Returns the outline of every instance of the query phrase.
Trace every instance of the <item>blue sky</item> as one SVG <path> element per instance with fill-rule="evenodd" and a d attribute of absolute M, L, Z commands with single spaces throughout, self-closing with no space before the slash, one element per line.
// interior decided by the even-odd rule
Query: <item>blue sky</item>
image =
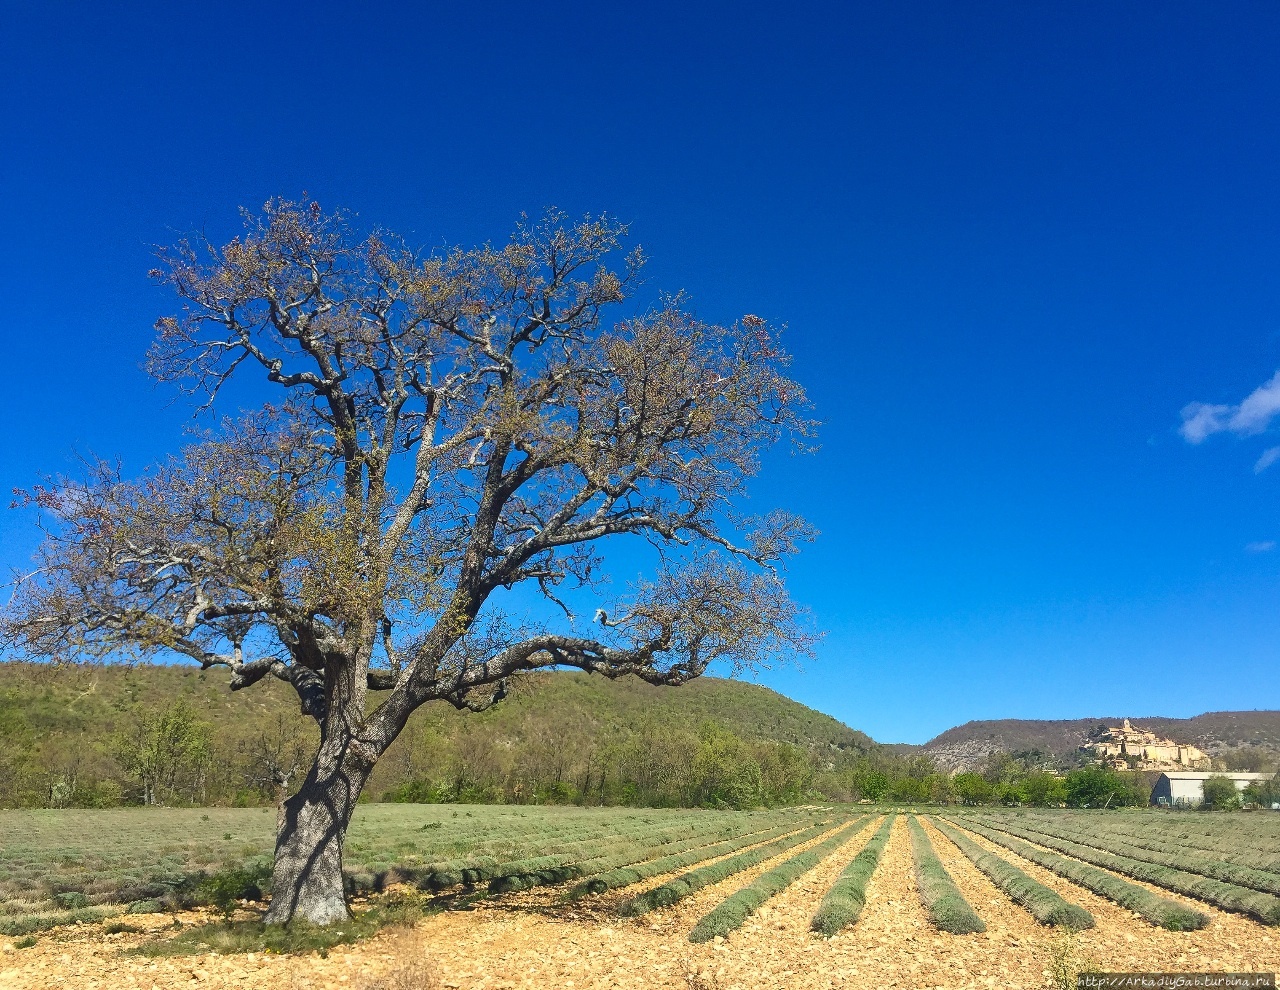
<path fill-rule="evenodd" d="M 150 245 L 197 227 L 229 231 L 237 207 L 303 191 L 424 244 L 503 237 L 521 210 L 607 211 L 624 219 L 652 257 L 652 284 L 689 290 L 702 316 L 727 320 L 749 311 L 789 323 L 795 366 L 825 424 L 817 456 L 771 456 L 755 499 L 802 510 L 823 533 L 790 570 L 792 594 L 812 607 L 828 637 L 805 669 L 764 672 L 762 681 L 887 741 L 920 741 L 970 718 L 1167 714 L 1280 706 L 1275 664 L 1280 636 L 1280 463 L 1272 467 L 1280 360 L 1280 7 L 1270 3 L 885 3 L 720 5 L 340 5 L 5 4 L 0 32 L 0 339 L 0 412 L 7 427 L 0 476 L 6 490 L 67 466 L 75 449 L 120 456 L 135 470 L 178 445 L 190 411 L 138 370 L 153 320 L 173 303 L 146 280 Z M 21 566 L 35 539 L 25 514 L 0 514 L 0 565 Z"/>

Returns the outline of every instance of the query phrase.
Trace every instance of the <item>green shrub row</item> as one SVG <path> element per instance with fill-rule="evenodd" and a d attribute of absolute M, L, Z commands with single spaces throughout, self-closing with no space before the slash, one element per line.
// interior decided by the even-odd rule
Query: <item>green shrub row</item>
<path fill-rule="evenodd" d="M 1272 895 L 1205 877 L 1174 868 L 1138 860 L 1072 841 L 1006 823 L 1003 828 L 1013 834 L 1081 860 L 1148 883 L 1213 904 L 1224 909 L 1247 914 L 1269 925 L 1280 925 L 1280 899 Z"/>
<path fill-rule="evenodd" d="M 1105 828 L 1106 834 L 1119 836 L 1124 842 L 1161 852 L 1186 853 L 1220 860 L 1273 874 L 1280 874 L 1280 847 L 1267 832 L 1272 827 L 1267 815 L 1209 815 L 1186 812 L 1157 811 L 1138 815 L 1107 815 L 1102 818 L 1020 812 L 1000 816 L 1026 822 L 1066 824 L 1073 828 L 1082 828 L 1084 822 Z"/>
<path fill-rule="evenodd" d="M 759 831 L 753 831 L 710 843 L 705 835 L 649 848 L 638 854 L 620 854 L 610 857 L 595 857 L 575 864 L 576 874 L 565 879 L 587 878 L 570 891 L 570 898 L 576 899 L 626 886 L 720 856 L 766 841 L 799 829 L 799 821 Z"/>
<path fill-rule="evenodd" d="M 685 837 L 704 845 L 709 837 L 761 824 L 757 819 L 731 823 L 722 822 L 682 823 L 674 830 L 669 823 L 646 824 L 629 832 L 599 834 L 595 832 L 585 837 L 559 842 L 542 842 L 534 854 L 515 859 L 501 860 L 494 856 L 472 855 L 418 867 L 405 865 L 374 873 L 357 874 L 353 884 L 360 889 L 382 890 L 391 881 L 404 881 L 437 891 L 462 884 L 489 883 L 494 892 L 523 889 L 540 884 L 563 882 L 585 873 L 572 865 L 583 860 L 619 856 L 628 862 L 650 857 L 653 850 Z"/>
<path fill-rule="evenodd" d="M 690 941 L 697 943 L 708 941 L 717 936 L 725 936 L 737 929 L 767 900 L 784 890 L 800 876 L 816 867 L 831 853 L 866 825 L 866 820 L 861 818 L 853 821 L 820 843 L 790 858 L 760 876 L 751 884 L 729 896 L 697 922 L 689 936 Z"/>
<path fill-rule="evenodd" d="M 1063 839 L 1080 842 L 1132 859 L 1158 864 L 1274 895 L 1280 894 L 1280 874 L 1212 858 L 1214 854 L 1207 850 L 1191 850 L 1150 839 L 1136 838 L 1116 833 L 1113 829 L 1085 830 L 1055 821 L 1036 817 L 1030 827 L 1041 833 Z"/>
<path fill-rule="evenodd" d="M 938 858 L 923 828 L 914 815 L 908 818 L 917 886 L 930 921 L 941 930 L 956 934 L 985 932 L 985 924 L 969 905 Z"/>
<path fill-rule="evenodd" d="M 971 818 L 964 818 L 965 827 L 1012 851 L 1016 854 L 1080 885 L 1138 914 L 1155 925 L 1171 931 L 1203 929 L 1209 922 L 1208 916 L 1095 867 L 1038 847 L 994 827 L 990 828 Z"/>
<path fill-rule="evenodd" d="M 878 864 L 889 839 L 896 816 L 891 814 L 840 875 L 823 899 L 811 922 L 811 929 L 829 937 L 857 921 L 865 903 L 866 887 Z"/>
<path fill-rule="evenodd" d="M 533 860 L 518 861 L 500 866 L 494 870 L 495 875 L 489 884 L 489 892 L 496 893 L 524 890 L 543 885 L 556 884 L 613 870 L 652 860 L 663 853 L 671 855 L 706 846 L 712 835 L 723 830 L 704 829 L 702 833 L 672 841 L 670 836 L 659 834 L 647 843 L 632 841 L 600 845 L 588 850 L 595 854 L 589 857 L 552 866 L 539 866 Z M 741 833 L 734 838 L 741 841 L 738 847 L 795 829 L 794 823 L 760 832 Z"/>
<path fill-rule="evenodd" d="M 476 877 L 465 881 L 458 878 L 462 871 L 472 866 L 483 869 L 501 862 L 547 855 L 573 855 L 603 845 L 618 846 L 630 840 L 648 841 L 657 836 L 667 840 L 698 834 L 719 833 L 728 835 L 754 824 L 754 820 L 726 821 L 722 820 L 656 821 L 639 819 L 632 821 L 591 823 L 587 825 L 571 824 L 550 828 L 534 826 L 504 831 L 502 835 L 493 837 L 493 825 L 478 825 L 466 831 L 448 836 L 448 845 L 454 846 L 462 855 L 438 862 L 415 865 L 398 861 L 384 862 L 381 869 L 367 869 L 361 872 L 377 874 L 395 870 L 402 878 L 410 876 L 423 880 L 435 872 L 454 875 L 435 881 L 426 880 L 422 885 L 440 889 L 463 882 L 475 883 Z"/>
<path fill-rule="evenodd" d="M 721 829 L 737 829 L 742 827 L 742 823 L 728 823 L 721 821 L 697 822 L 645 822 L 593 823 L 589 825 L 566 825 L 549 828 L 532 827 L 524 832 L 505 831 L 494 836 L 492 826 L 479 831 L 472 837 L 464 835 L 455 838 L 455 843 L 461 843 L 463 852 L 469 852 L 482 846 L 511 848 L 517 845 L 516 840 L 527 840 L 532 847 L 545 848 L 555 845 L 575 845 L 585 842 L 631 838 L 645 838 L 656 834 L 675 837 Z"/>
<path fill-rule="evenodd" d="M 1157 812 L 1161 833 L 1181 840 L 1191 845 L 1201 845 L 1211 850 L 1242 845 L 1268 853 L 1273 857 L 1280 856 L 1280 837 L 1275 834 L 1273 825 L 1267 815 L 1227 816 Z M 1116 825 L 1123 831 L 1150 824 L 1150 820 L 1140 824 L 1121 819 Z"/>
<path fill-rule="evenodd" d="M 830 829 L 831 823 L 823 823 L 788 835 L 777 840 L 694 870 L 635 897 L 622 906 L 621 913 L 625 915 L 638 916 L 656 908 L 670 905 L 704 887 L 721 881 L 817 836 Z"/>
<path fill-rule="evenodd" d="M 570 897 L 580 897 L 589 894 L 596 894 L 623 887 L 711 859 L 736 852 L 746 847 L 794 832 L 801 827 L 800 823 L 791 823 L 756 833 L 749 833 L 709 845 L 703 845 L 680 851 L 674 850 L 658 858 L 604 869 L 597 875 L 576 886 L 570 893 Z"/>
<path fill-rule="evenodd" d="M 1057 892 L 1035 880 L 1013 864 L 983 848 L 945 821 L 936 820 L 935 825 L 961 852 L 1009 898 L 1026 909 L 1041 925 L 1054 926 L 1062 925 L 1075 930 L 1094 928 L 1095 920 L 1090 912 L 1063 899 Z"/>

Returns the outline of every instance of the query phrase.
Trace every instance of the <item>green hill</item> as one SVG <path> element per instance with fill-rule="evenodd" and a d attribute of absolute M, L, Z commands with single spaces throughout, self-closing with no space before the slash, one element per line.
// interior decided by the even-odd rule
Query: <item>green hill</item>
<path fill-rule="evenodd" d="M 678 688 L 656 688 L 634 679 L 611 681 L 573 671 L 532 676 L 500 704 L 483 713 L 461 713 L 441 703 L 420 710 L 379 766 L 367 794 L 421 800 L 584 800 L 594 803 L 745 804 L 802 798 L 840 766 L 876 748 L 869 737 L 760 685 L 707 677 Z M 272 789 L 261 768 L 270 762 L 287 764 L 304 753 L 315 734 L 286 685 L 268 681 L 234 694 L 227 688 L 226 673 L 179 666 L 64 666 L 0 662 L 0 806 L 135 803 L 145 795 L 137 756 L 141 750 L 181 764 L 157 796 L 167 803 L 252 803 L 269 799 Z M 174 713 L 196 730 L 193 738 L 164 738 L 173 726 L 161 718 Z"/>

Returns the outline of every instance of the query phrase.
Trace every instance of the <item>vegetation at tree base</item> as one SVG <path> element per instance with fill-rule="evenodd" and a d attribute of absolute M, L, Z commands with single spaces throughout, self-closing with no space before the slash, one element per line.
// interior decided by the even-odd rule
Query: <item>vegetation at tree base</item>
<path fill-rule="evenodd" d="M 1208 915 L 1182 905 L 1098 868 L 1031 844 L 1010 833 L 987 827 L 970 815 L 963 819 L 963 826 L 1018 855 L 1076 883 L 1133 911 L 1152 923 L 1169 930 L 1180 931 L 1202 929 L 1210 922 Z"/>
<path fill-rule="evenodd" d="M 811 929 L 829 937 L 856 922 L 865 904 L 866 887 L 880 861 L 884 848 L 890 837 L 896 816 L 890 813 L 877 831 L 848 865 L 824 897 L 811 922 Z"/>
<path fill-rule="evenodd" d="M 729 896 L 696 923 L 689 936 L 690 941 L 697 943 L 707 941 L 717 936 L 725 936 L 737 929 L 767 900 L 785 889 L 803 874 L 815 868 L 829 855 L 849 840 L 854 833 L 866 826 L 866 818 L 859 818 L 841 828 L 832 835 L 809 849 L 797 854 L 760 876 L 746 887 Z"/>
<path fill-rule="evenodd" d="M 1095 920 L 1088 911 L 1063 899 L 1058 893 L 1035 880 L 1010 862 L 987 851 L 945 821 L 938 820 L 933 823 L 961 852 L 1007 896 L 1030 912 L 1040 924 L 1048 926 L 1067 926 L 1077 931 L 1094 927 Z"/>
<path fill-rule="evenodd" d="M 919 820 L 914 815 L 908 817 L 907 823 L 910 834 L 917 886 L 930 921 L 941 930 L 956 934 L 980 933 L 986 931 L 986 925 L 967 902 L 938 858 Z"/>
<path fill-rule="evenodd" d="M 130 954 L 151 958 L 160 958 L 213 953 L 226 954 L 256 952 L 303 955 L 318 954 L 323 957 L 331 949 L 341 945 L 353 945 L 387 928 L 410 928 L 425 916 L 440 909 L 412 892 L 397 891 L 393 894 L 379 896 L 356 912 L 341 926 L 319 926 L 300 921 L 287 925 L 266 924 L 261 919 L 235 920 L 228 919 L 187 927 L 174 937 L 154 939 L 130 950 Z"/>
<path fill-rule="evenodd" d="M 628 916 L 639 916 L 657 908 L 671 905 L 705 886 L 717 883 L 823 833 L 831 827 L 831 821 L 827 820 L 808 829 L 790 834 L 778 840 L 750 849 L 745 852 L 693 870 L 631 899 L 621 907 L 620 912 Z"/>
<path fill-rule="evenodd" d="M 1013 835 L 1056 850 L 1083 861 L 1175 892 L 1193 897 L 1224 909 L 1248 914 L 1267 924 L 1280 924 L 1280 897 L 1228 883 L 1169 866 L 1138 860 L 1086 844 L 1056 837 L 1045 831 L 1027 828 L 1005 821 L 997 827 Z"/>

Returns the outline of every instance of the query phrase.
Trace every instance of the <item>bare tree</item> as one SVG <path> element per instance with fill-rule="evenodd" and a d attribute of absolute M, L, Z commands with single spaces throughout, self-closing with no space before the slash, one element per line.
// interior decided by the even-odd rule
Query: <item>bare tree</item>
<path fill-rule="evenodd" d="M 278 830 L 282 828 L 285 818 L 285 804 L 290 784 L 309 764 L 310 749 L 295 723 L 286 724 L 286 718 L 283 714 L 277 717 L 276 725 L 269 731 L 262 732 L 250 740 L 242 740 L 239 747 L 240 754 L 245 762 L 243 775 L 245 783 L 270 795 L 276 805 Z"/>
<path fill-rule="evenodd" d="M 177 652 L 207 667 L 226 666 L 234 690 L 271 676 L 290 683 L 321 734 L 313 764 L 286 806 L 276 846 L 270 922 L 300 917 L 322 925 L 348 917 L 341 874 L 344 833 L 370 771 L 417 707 L 434 698 L 477 711 L 502 698 L 512 675 L 555 665 L 679 686 L 717 661 L 740 670 L 810 646 L 811 638 L 772 568 L 811 533 L 804 522 L 782 511 L 745 519 L 736 505 L 764 447 L 784 436 L 802 444 L 810 429 L 802 390 L 785 375 L 787 358 L 765 321 L 750 315 L 727 327 L 701 322 L 678 296 L 607 324 L 602 314 L 627 299 L 643 259 L 637 250 L 616 261 L 625 228 L 605 218 L 520 225 L 506 245 L 420 254 L 392 235 L 356 236 L 346 219 L 309 204 L 274 201 L 245 219 L 245 233 L 221 247 L 201 237 L 162 251 L 153 278 L 177 291 L 182 312 L 159 320 L 148 368 L 210 403 L 230 380 L 254 374 L 280 396 L 133 480 L 109 463 L 90 463 L 86 479 L 52 479 L 27 494 L 40 509 L 45 536 L 32 575 L 20 576 L 2 627 L 4 643 L 25 655 L 72 658 Z M 631 534 L 655 547 L 653 576 L 604 601 L 602 539 Z M 564 621 L 522 625 L 501 614 L 502 590 L 528 585 L 565 613 Z M 593 620 L 574 620 L 573 606 L 589 599 Z"/>

